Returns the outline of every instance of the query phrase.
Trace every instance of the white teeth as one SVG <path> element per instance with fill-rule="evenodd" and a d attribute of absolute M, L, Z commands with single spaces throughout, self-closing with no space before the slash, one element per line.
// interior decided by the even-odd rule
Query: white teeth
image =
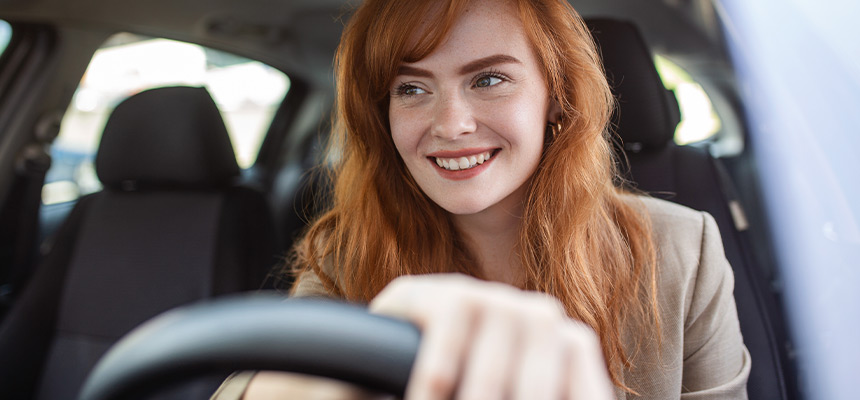
<path fill-rule="evenodd" d="M 470 167 L 470 163 L 468 159 L 466 157 L 462 157 L 458 160 L 460 169 L 466 169 Z"/>
<path fill-rule="evenodd" d="M 452 159 L 440 158 L 435 158 L 436 163 L 438 166 L 447 170 L 455 171 L 473 168 L 489 160 L 492 156 L 492 152 L 487 152 L 467 157 L 451 158 Z"/>

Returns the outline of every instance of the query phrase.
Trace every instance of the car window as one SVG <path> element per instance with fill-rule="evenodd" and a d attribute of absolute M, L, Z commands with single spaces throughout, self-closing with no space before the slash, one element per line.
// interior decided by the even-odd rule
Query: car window
<path fill-rule="evenodd" d="M 11 38 L 12 29 L 8 22 L 4 21 L 5 20 L 0 20 L 0 55 L 4 52 L 8 45 Z"/>
<path fill-rule="evenodd" d="M 675 132 L 675 142 L 680 145 L 698 142 L 709 138 L 716 134 L 721 128 L 721 122 L 706 91 L 689 74 L 676 64 L 664 57 L 657 55 L 655 59 L 655 64 L 665 87 L 673 91 L 678 101 L 681 113 L 681 120 Z"/>
<path fill-rule="evenodd" d="M 233 144 L 239 167 L 248 168 L 255 162 L 260 145 L 275 112 L 290 87 L 289 78 L 282 72 L 256 61 L 194 44 L 127 33 L 120 33 L 111 37 L 94 55 L 63 118 L 60 132 L 52 148 L 53 163 L 43 190 L 43 203 L 47 205 L 71 201 L 82 195 L 99 190 L 102 186 L 95 175 L 94 158 L 106 120 L 116 105 L 131 95 L 151 88 L 178 85 L 203 86 L 208 89 L 220 110 Z"/>

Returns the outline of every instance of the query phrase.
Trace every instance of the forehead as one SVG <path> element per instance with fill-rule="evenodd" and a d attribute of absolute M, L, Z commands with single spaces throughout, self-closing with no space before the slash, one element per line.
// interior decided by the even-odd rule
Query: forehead
<path fill-rule="evenodd" d="M 413 64 L 419 64 L 436 61 L 442 61 L 453 62 L 461 59 L 465 60 L 479 58 L 490 55 L 499 54 L 531 53 L 529 43 L 524 31 L 516 6 L 516 2 L 512 0 L 471 0 L 462 9 L 456 17 L 450 30 L 438 46 L 426 57 Z M 439 10 L 432 10 L 415 31 L 412 36 L 413 41 L 417 39 L 429 25 L 439 23 Z"/>

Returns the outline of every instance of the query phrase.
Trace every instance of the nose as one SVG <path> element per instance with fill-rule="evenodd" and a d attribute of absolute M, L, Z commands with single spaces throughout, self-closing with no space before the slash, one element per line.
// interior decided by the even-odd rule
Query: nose
<path fill-rule="evenodd" d="M 470 105 L 463 95 L 457 91 L 452 91 L 440 97 L 434 107 L 433 122 L 431 128 L 431 134 L 437 137 L 451 140 L 455 139 L 461 135 L 472 133 L 476 130 L 477 124 Z"/>

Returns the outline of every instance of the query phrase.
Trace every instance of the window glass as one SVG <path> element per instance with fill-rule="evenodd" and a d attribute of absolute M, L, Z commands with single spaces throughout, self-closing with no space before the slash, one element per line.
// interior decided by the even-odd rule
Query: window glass
<path fill-rule="evenodd" d="M 10 25 L 6 21 L 0 20 L 0 55 L 4 52 L 11 38 L 11 34 L 12 30 Z"/>
<path fill-rule="evenodd" d="M 681 68 L 664 57 L 657 55 L 655 59 L 655 64 L 666 88 L 673 91 L 678 101 L 681 113 L 681 120 L 675 132 L 675 142 L 680 145 L 701 141 L 711 137 L 721 129 L 721 122 L 711 102 L 709 97 L 700 84 L 694 81 L 688 73 Z"/>
<path fill-rule="evenodd" d="M 281 72 L 262 63 L 193 44 L 120 32 L 112 37 L 95 53 L 63 119 L 59 136 L 52 147 L 53 165 L 46 178 L 47 183 L 43 191 L 43 203 L 50 204 L 71 201 L 82 195 L 99 190 L 101 186 L 95 174 L 93 160 L 106 120 L 116 105 L 131 95 L 152 88 L 178 85 L 205 86 L 211 94 L 220 110 L 234 147 L 238 164 L 245 169 L 255 162 L 260 145 L 275 112 L 289 88 L 289 79 Z"/>

